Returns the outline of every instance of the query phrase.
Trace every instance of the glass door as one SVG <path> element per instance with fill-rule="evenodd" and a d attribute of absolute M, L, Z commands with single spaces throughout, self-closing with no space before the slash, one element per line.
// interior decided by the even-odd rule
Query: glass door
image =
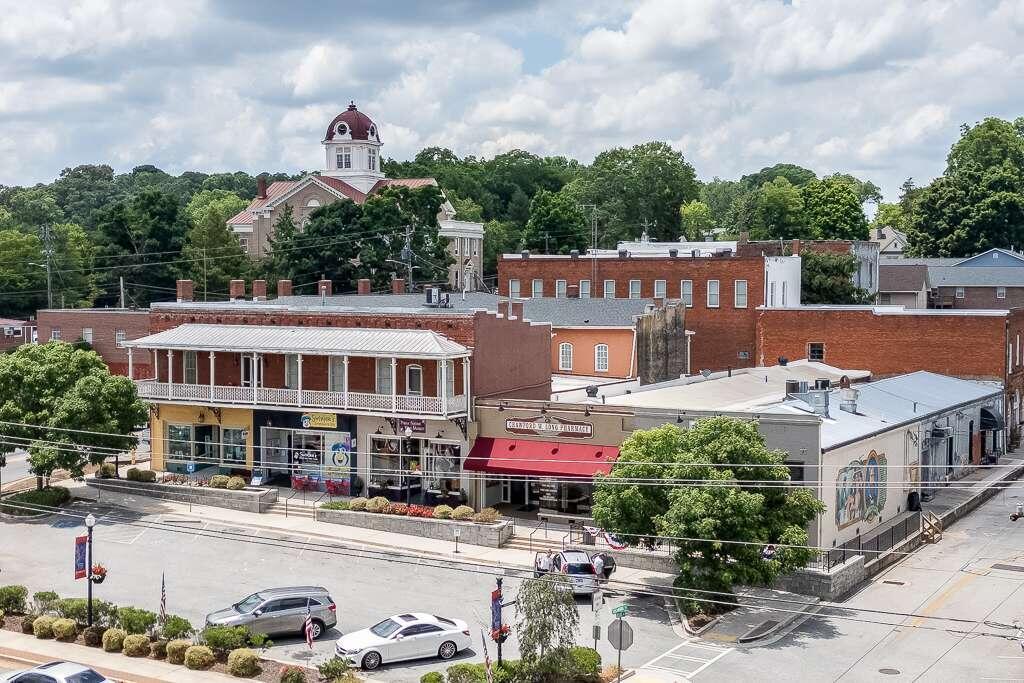
<path fill-rule="evenodd" d="M 324 444 L 324 434 L 320 432 L 312 432 L 294 431 L 293 436 L 292 462 L 299 476 L 312 476 L 322 479 Z"/>
<path fill-rule="evenodd" d="M 261 378 L 262 359 L 255 359 L 251 356 L 243 355 L 241 366 L 241 385 L 244 387 L 261 386 Z"/>

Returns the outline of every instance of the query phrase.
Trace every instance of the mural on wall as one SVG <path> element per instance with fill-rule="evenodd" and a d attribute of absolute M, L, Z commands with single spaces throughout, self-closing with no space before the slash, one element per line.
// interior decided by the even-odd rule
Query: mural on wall
<path fill-rule="evenodd" d="M 885 506 L 887 473 L 885 454 L 872 450 L 865 459 L 851 461 L 849 465 L 839 471 L 836 484 L 836 495 L 835 516 L 837 528 L 841 529 L 860 521 L 872 521 L 878 517 Z"/>

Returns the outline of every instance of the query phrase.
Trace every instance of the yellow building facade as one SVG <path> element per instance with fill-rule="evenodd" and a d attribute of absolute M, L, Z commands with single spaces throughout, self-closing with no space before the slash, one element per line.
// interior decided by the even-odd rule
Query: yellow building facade
<path fill-rule="evenodd" d="M 151 438 L 151 467 L 159 471 L 186 471 L 186 463 L 195 463 L 195 469 L 212 466 L 251 470 L 254 462 L 253 411 L 249 409 L 221 408 L 156 403 L 151 406 L 150 418 Z"/>

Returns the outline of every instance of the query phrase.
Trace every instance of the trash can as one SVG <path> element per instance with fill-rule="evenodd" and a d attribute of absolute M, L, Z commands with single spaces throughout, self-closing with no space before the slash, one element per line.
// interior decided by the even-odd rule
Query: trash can
<path fill-rule="evenodd" d="M 595 536 L 591 533 L 584 526 L 583 535 L 583 545 L 591 546 L 595 545 Z"/>

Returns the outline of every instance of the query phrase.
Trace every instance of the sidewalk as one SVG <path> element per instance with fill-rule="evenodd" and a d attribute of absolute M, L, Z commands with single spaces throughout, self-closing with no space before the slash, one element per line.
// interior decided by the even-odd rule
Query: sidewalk
<path fill-rule="evenodd" d="M 959 479 L 951 480 L 948 487 L 942 486 L 935 487 L 932 500 L 922 503 L 922 511 L 937 514 L 945 528 L 993 496 L 998 494 L 1003 488 L 1000 484 L 1018 479 L 1024 472 L 1024 452 L 1019 450 L 1011 452 L 998 460 L 999 467 L 991 469 L 979 469 Z M 969 485 L 973 488 L 962 488 Z"/>
<path fill-rule="evenodd" d="M 144 658 L 131 658 L 119 653 L 108 653 L 101 649 L 50 640 L 40 640 L 33 636 L 0 629 L 0 659 L 19 662 L 24 668 L 31 668 L 50 661 L 61 660 L 71 661 L 91 667 L 108 678 L 127 683 L 211 683 L 237 681 L 234 677 L 210 671 L 194 671 L 159 660 Z"/>

